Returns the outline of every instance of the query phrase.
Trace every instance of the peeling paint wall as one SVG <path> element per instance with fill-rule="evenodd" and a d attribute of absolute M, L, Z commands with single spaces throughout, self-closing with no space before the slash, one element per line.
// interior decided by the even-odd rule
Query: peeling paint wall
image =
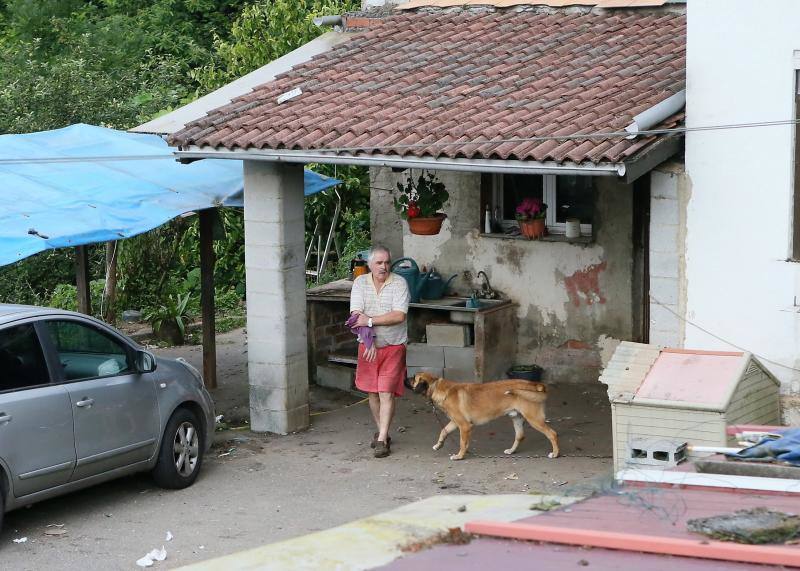
<path fill-rule="evenodd" d="M 446 277 L 457 274 L 454 286 L 458 293 L 465 294 L 481 286 L 477 274 L 481 269 L 489 276 L 492 287 L 519 304 L 518 316 L 517 362 L 535 362 L 543 366 L 550 380 L 596 381 L 601 363 L 601 351 L 616 340 L 630 339 L 633 334 L 632 301 L 633 241 L 633 192 L 631 186 L 610 178 L 596 178 L 595 240 L 590 244 L 540 241 L 481 236 L 479 231 L 481 212 L 481 175 L 476 173 L 438 172 L 439 178 L 446 184 L 451 197 L 445 208 L 448 217 L 439 236 L 418 236 L 409 234 L 406 222 L 402 223 L 403 255 L 414 258 L 420 265 L 433 266 Z M 390 221 L 375 216 L 372 223 L 373 240 L 388 242 L 392 239 Z M 391 189 L 397 181 L 406 179 L 407 173 L 393 173 L 387 168 L 373 174 L 374 180 L 391 181 Z M 391 199 L 372 190 L 372 213 L 386 210 L 380 205 Z"/>

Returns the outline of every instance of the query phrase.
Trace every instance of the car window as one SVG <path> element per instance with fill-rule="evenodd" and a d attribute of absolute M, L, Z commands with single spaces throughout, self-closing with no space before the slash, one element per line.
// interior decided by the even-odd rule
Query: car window
<path fill-rule="evenodd" d="M 20 389 L 49 383 L 49 375 L 38 338 L 32 324 L 24 324 L 5 328 L 0 331 L 0 391 Z"/>
<path fill-rule="evenodd" d="M 47 328 L 58 355 L 66 381 L 117 375 L 133 371 L 132 362 L 125 346 L 108 335 L 93 327 L 74 321 L 46 321 Z"/>

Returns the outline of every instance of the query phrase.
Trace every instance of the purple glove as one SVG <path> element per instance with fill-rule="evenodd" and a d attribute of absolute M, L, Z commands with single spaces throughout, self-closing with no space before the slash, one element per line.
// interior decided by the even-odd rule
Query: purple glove
<path fill-rule="evenodd" d="M 365 349 L 370 349 L 374 343 L 376 335 L 373 328 L 365 326 L 357 326 L 355 325 L 358 319 L 359 314 L 355 313 L 350 315 L 345 324 L 357 337 L 359 342 L 364 344 Z"/>

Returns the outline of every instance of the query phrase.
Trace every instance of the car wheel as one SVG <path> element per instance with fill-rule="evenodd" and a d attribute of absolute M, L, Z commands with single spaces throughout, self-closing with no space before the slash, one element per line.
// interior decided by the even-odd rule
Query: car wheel
<path fill-rule="evenodd" d="M 178 489 L 188 487 L 196 480 L 202 464 L 203 456 L 203 436 L 200 423 L 194 413 L 187 409 L 182 408 L 175 411 L 167 424 L 162 440 L 156 465 L 152 473 L 156 484 L 163 488 Z"/>
<path fill-rule="evenodd" d="M 4 517 L 5 509 L 5 493 L 0 485 L 0 531 L 2 531 Z"/>

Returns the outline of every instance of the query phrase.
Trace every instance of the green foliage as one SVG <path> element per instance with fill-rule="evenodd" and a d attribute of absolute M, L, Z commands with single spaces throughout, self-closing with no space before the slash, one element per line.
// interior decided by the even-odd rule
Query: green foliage
<path fill-rule="evenodd" d="M 54 289 L 47 303 L 49 307 L 71 311 L 77 311 L 77 287 L 72 284 L 58 284 Z M 105 286 L 105 279 L 90 280 L 90 294 L 91 312 L 94 317 L 102 318 L 101 310 Z"/>
<path fill-rule="evenodd" d="M 440 210 L 449 198 L 449 194 L 442 182 L 438 181 L 435 173 L 423 171 L 415 181 L 411 173 L 404 184 L 397 182 L 398 195 L 394 199 L 394 206 L 403 219 L 416 216 L 423 217 L 432 217 Z M 416 209 L 417 213 L 409 215 L 411 209 Z"/>
<path fill-rule="evenodd" d="M 146 321 L 150 323 L 154 331 L 160 329 L 163 323 L 170 321 L 174 321 L 177 325 L 181 335 L 185 334 L 186 321 L 192 316 L 188 308 L 189 294 L 169 294 L 161 304 L 146 308 L 143 316 Z"/>

